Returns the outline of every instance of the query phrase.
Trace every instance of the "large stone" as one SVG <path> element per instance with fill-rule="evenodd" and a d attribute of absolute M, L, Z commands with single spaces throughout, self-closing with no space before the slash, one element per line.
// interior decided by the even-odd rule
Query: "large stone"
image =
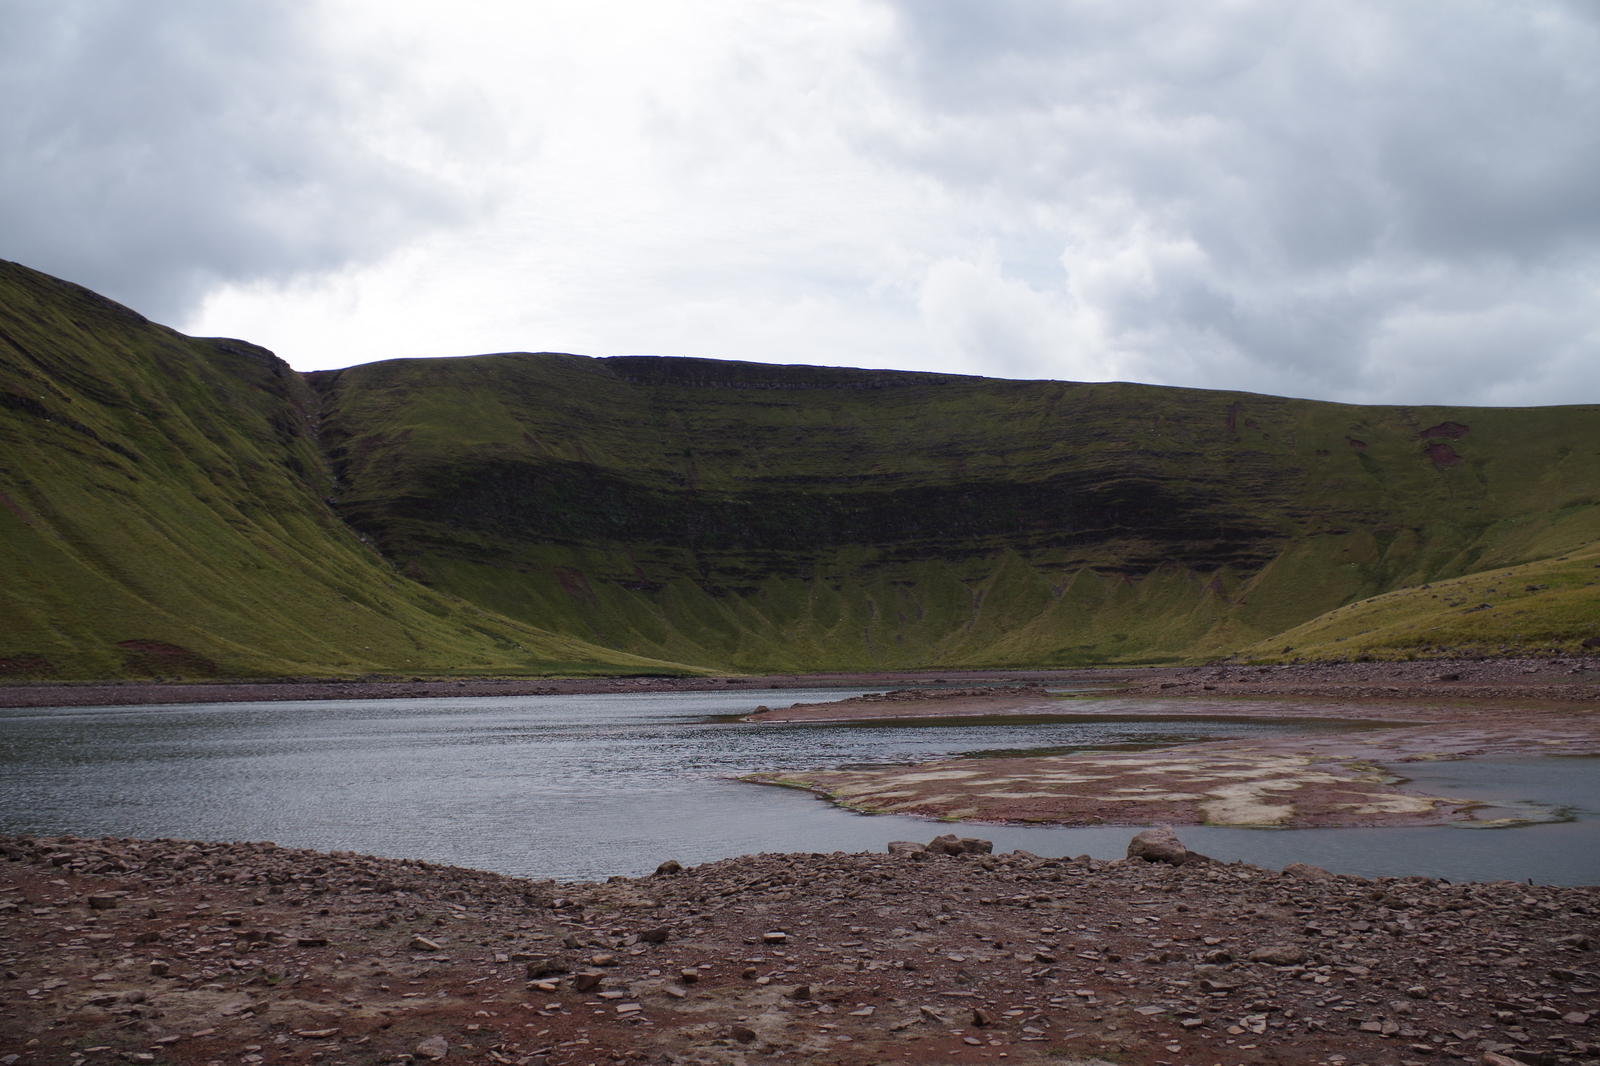
<path fill-rule="evenodd" d="M 964 854 L 991 854 L 993 850 L 993 842 L 976 838 L 958 838 L 953 834 L 946 834 L 936 838 L 927 845 L 925 850 L 937 854 L 957 855 Z"/>
<path fill-rule="evenodd" d="M 1275 966 L 1291 966 L 1305 963 L 1307 956 L 1305 950 L 1299 946 L 1287 944 L 1271 944 L 1255 948 L 1249 955 L 1249 961 L 1264 963 Z"/>
<path fill-rule="evenodd" d="M 1292 863 L 1284 867 L 1282 875 L 1302 880 L 1323 881 L 1333 879 L 1334 875 L 1329 871 L 1323 868 L 1302 863 Z"/>
<path fill-rule="evenodd" d="M 564 974 L 570 972 L 570 968 L 561 958 L 546 956 L 531 959 L 526 962 L 526 977 L 530 980 L 536 980 L 554 975 Z"/>
<path fill-rule="evenodd" d="M 1127 857 L 1141 859 L 1147 862 L 1161 862 L 1179 866 L 1190 860 L 1190 853 L 1178 838 L 1172 827 L 1163 825 L 1143 830 L 1133 837 L 1128 846 Z"/>
<path fill-rule="evenodd" d="M 908 856 L 925 853 L 928 849 L 920 843 L 908 841 L 889 841 L 886 849 L 888 854 L 898 856 Z"/>
<path fill-rule="evenodd" d="M 1214 965 L 1201 965 L 1195 967 L 1193 973 L 1198 989 L 1204 992 L 1223 992 L 1236 990 L 1245 983 L 1240 976 Z"/>
<path fill-rule="evenodd" d="M 414 1049 L 417 1056 L 423 1058 L 436 1061 L 444 1059 L 448 1055 L 449 1046 L 443 1035 L 434 1035 L 420 1042 Z"/>

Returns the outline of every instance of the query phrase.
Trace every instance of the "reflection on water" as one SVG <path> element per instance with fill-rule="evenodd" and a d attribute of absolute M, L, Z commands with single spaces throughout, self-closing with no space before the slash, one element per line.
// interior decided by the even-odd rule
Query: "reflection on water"
<path fill-rule="evenodd" d="M 1288 731 L 1353 728 L 1348 723 L 1159 716 L 1113 719 L 1079 716 L 750 726 L 727 719 L 793 698 L 793 692 L 739 692 L 195 705 L 0 711 L 0 831 L 275 841 L 283 845 L 416 857 L 534 877 L 590 878 L 647 872 L 669 857 L 691 864 L 747 852 L 881 849 L 890 839 L 926 839 L 944 830 L 939 824 L 905 817 L 853 815 L 801 793 L 731 782 L 732 775 L 776 768 L 901 763 L 964 753 L 1114 750 L 1196 740 L 1278 735 Z M 1397 769 L 1421 790 L 1493 799 L 1566 803 L 1584 812 L 1575 822 L 1482 834 L 1451 829 L 1262 831 L 1190 828 L 1183 839 L 1215 857 L 1275 865 L 1300 860 L 1357 873 L 1425 873 L 1457 879 L 1525 878 L 1560 883 L 1594 883 L 1599 858 L 1586 760 L 1561 760 L 1566 776 L 1542 771 L 1552 760 L 1413 764 Z M 983 827 L 967 831 L 1041 854 L 1121 855 L 1132 830 Z M 1160 706 L 1121 699 L 1116 708 L 1131 715 Z M 806 695 L 808 700 L 859 694 L 851 689 Z"/>

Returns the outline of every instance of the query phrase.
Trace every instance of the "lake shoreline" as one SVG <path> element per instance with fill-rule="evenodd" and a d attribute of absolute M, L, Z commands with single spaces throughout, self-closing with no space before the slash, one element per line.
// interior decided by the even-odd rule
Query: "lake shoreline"
<path fill-rule="evenodd" d="M 1039 671 L 901 671 L 700 677 L 494 678 L 448 679 L 364 679 L 348 680 L 302 679 L 159 682 L 152 681 L 36 682 L 0 684 L 0 708 L 71 706 L 129 706 L 197 703 L 620 694 L 651 692 L 730 692 L 745 689 L 799 689 L 891 686 L 946 681 L 955 684 L 1039 683 L 1053 685 L 1096 684 L 1126 684 L 1136 673 L 1125 668 Z M 1167 677 L 1168 668 L 1150 668 Z"/>
<path fill-rule="evenodd" d="M 728 675 L 719 677 L 461 678 L 386 677 L 341 679 L 307 678 L 200 680 L 35 681 L 0 683 L 0 708 L 68 706 L 125 706 L 186 703 L 502 696 L 825 688 L 949 684 L 953 686 L 1045 685 L 1050 686 L 1097 685 L 1144 694 L 1323 696 L 1354 699 L 1531 699 L 1572 702 L 1600 700 L 1600 658 L 1567 656 L 1542 658 L 1435 659 L 1400 662 L 1310 663 L 1263 667 L 1229 665 L 1106 667 L 1050 670 L 941 668 L 800 674 Z"/>

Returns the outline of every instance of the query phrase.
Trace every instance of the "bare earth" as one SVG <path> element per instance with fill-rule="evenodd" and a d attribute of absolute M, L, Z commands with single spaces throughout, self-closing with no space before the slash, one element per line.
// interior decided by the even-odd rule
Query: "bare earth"
<path fill-rule="evenodd" d="M 1600 979 L 1594 959 L 1600 890 L 1327 875 L 1310 867 L 1275 872 L 1242 864 L 1178 866 L 1002 855 L 751 855 L 653 877 L 565 885 L 347 853 L 319 854 L 258 843 L 60 839 L 0 838 L 0 1061 L 10 1066 L 347 1066 L 415 1062 L 574 1066 L 627 1061 L 742 1066 L 760 1063 L 1114 1063 L 1131 1066 L 1422 1064 L 1508 1054 L 1527 1064 L 1597 1062 Z"/>
<path fill-rule="evenodd" d="M 949 693 L 908 692 L 763 711 L 745 718 L 754 724 L 920 717 L 995 717 L 1077 715 L 1245 716 L 1373 721 L 1373 730 L 1197 744 L 1159 750 L 1024 758 L 955 759 L 913 766 L 855 770 L 801 769 L 752 775 L 750 781 L 811 790 L 853 810 L 992 822 L 1067 825 L 1168 823 L 1282 827 L 1422 825 L 1456 821 L 1504 822 L 1538 815 L 1476 817 L 1478 804 L 1416 794 L 1376 764 L 1489 755 L 1600 755 L 1600 687 L 1594 659 L 1443 664 L 1346 664 L 1343 668 L 1207 669 L 1143 678 L 1109 696 L 1067 698 L 1016 687 Z"/>

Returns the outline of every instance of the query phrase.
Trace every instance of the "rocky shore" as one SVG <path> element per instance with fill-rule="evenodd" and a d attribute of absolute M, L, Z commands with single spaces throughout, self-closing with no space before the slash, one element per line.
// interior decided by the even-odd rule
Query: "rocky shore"
<path fill-rule="evenodd" d="M 266 843 L 0 838 L 0 1062 L 8 1066 L 450 1063 L 551 1066 L 637 1061 L 663 1063 L 1099 1062 L 1154 1066 L 1278 1063 L 1343 1065 L 1510 1061 L 1532 1064 L 1600 1063 L 1600 977 L 1594 952 L 1600 890 L 1510 883 L 1458 885 L 1420 878 L 1366 880 L 1297 865 L 1280 872 L 1239 864 L 994 855 L 983 841 L 946 836 L 929 845 L 898 843 L 891 854 L 762 854 L 601 883 L 536 882 L 408 860 L 297 851 Z"/>
<path fill-rule="evenodd" d="M 1036 688 L 1084 685 L 1152 694 L 1292 695 L 1337 698 L 1470 698 L 1591 700 L 1600 697 L 1600 658 L 1589 656 L 1291 664 L 1258 667 L 1227 664 L 1186 667 L 1119 667 L 1067 670 L 979 670 L 959 669 L 704 677 L 483 678 L 394 677 L 245 679 L 172 683 L 158 679 L 96 682 L 14 682 L 0 685 L 0 707 L 93 706 L 207 702 L 543 695 L 676 691 L 918 686 L 909 692 L 955 698 L 963 687 L 984 690 L 1010 688 L 1025 696 Z"/>
<path fill-rule="evenodd" d="M 465 679 L 370 677 L 337 680 L 310 678 L 246 679 L 176 683 L 157 680 L 78 682 L 15 682 L 0 685 L 0 707 L 117 706 L 183 703 L 315 700 L 368 700 L 406 698 L 540 696 L 550 695 L 871 687 L 917 684 L 994 686 L 1019 683 L 1031 689 L 1041 685 L 1124 684 L 1134 675 L 1127 670 L 1088 669 L 1082 670 L 834 673 L 708 677 L 471 678 Z M 1147 680 L 1166 676 L 1173 671 L 1135 672 Z"/>

